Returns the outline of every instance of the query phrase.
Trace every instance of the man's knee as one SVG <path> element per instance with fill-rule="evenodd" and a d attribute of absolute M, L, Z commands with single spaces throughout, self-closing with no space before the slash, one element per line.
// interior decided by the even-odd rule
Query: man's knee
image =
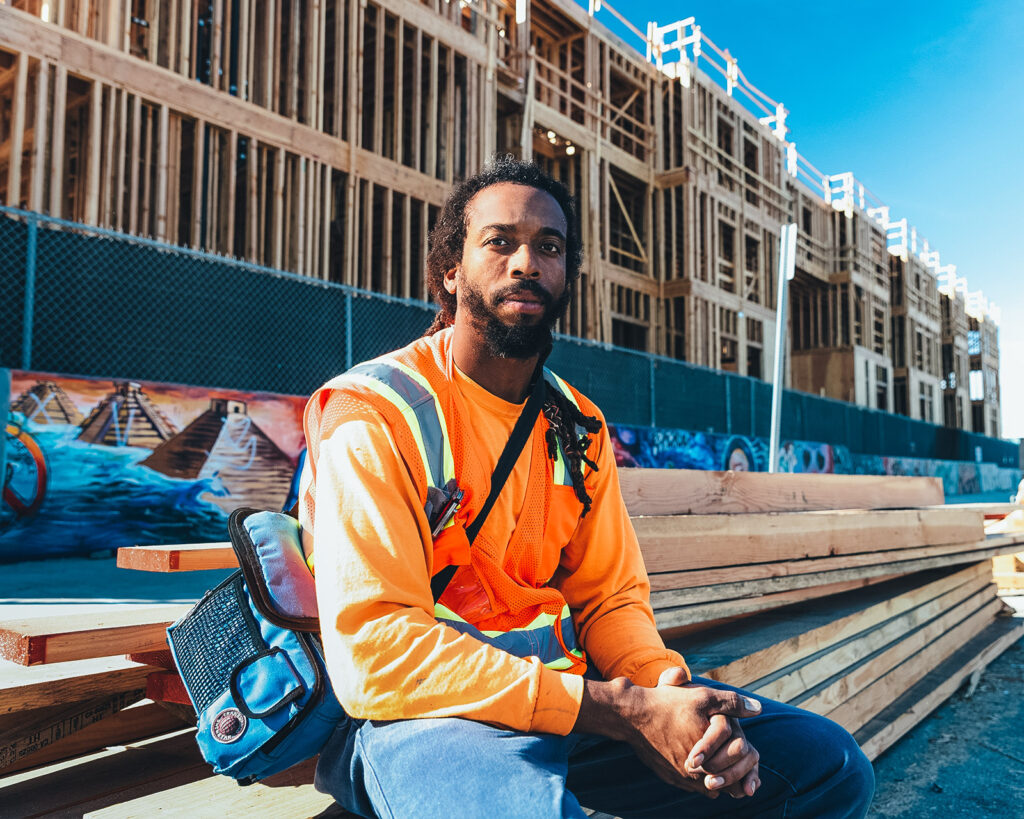
<path fill-rule="evenodd" d="M 844 751 L 846 758 L 843 768 L 845 772 L 845 777 L 841 787 L 849 794 L 850 804 L 862 806 L 861 815 L 867 812 L 873 797 L 875 788 L 875 778 L 873 766 L 851 735 L 844 730 L 840 729 L 847 739 L 847 745 Z"/>
<path fill-rule="evenodd" d="M 345 807 L 367 815 L 366 806 L 372 806 L 371 814 L 402 816 L 472 816 L 489 814 L 493 810 L 511 812 L 520 800 L 534 816 L 561 816 L 572 797 L 565 789 L 567 754 L 566 738 L 505 731 L 476 722 L 459 719 L 434 719 L 365 724 L 345 740 L 340 753 L 334 754 L 330 743 L 317 771 L 318 787 L 334 796 Z"/>
<path fill-rule="evenodd" d="M 845 816 L 858 817 L 866 813 L 874 794 L 875 780 L 873 767 L 852 736 L 841 726 L 823 717 L 816 717 L 818 738 L 814 755 L 820 760 L 821 787 L 827 791 L 829 802 L 834 805 L 849 806 Z"/>

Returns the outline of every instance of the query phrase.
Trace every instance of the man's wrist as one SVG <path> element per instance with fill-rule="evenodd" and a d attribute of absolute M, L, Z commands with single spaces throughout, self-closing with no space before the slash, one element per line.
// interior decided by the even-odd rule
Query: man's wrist
<path fill-rule="evenodd" d="M 646 689 L 635 685 L 626 678 L 622 677 L 610 681 L 584 680 L 583 694 L 579 713 L 573 731 L 596 734 L 619 740 L 628 740 L 633 731 L 642 708 L 642 700 Z"/>

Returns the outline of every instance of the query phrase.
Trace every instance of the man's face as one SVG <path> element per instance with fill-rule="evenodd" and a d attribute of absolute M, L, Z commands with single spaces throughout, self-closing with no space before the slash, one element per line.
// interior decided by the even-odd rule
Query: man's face
<path fill-rule="evenodd" d="M 493 356 L 505 358 L 531 358 L 550 343 L 552 327 L 564 313 L 569 299 L 565 278 L 567 223 L 561 207 L 550 194 L 531 187 L 512 183 L 500 183 L 484 189 L 471 198 L 466 210 L 467 231 L 461 264 L 445 276 L 445 287 L 457 297 L 457 315 L 468 319 L 468 328 L 478 334 Z"/>

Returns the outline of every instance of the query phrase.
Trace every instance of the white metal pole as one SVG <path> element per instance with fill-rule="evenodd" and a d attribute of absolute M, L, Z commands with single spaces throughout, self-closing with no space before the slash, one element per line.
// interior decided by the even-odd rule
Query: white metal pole
<path fill-rule="evenodd" d="M 778 274 L 777 306 L 771 422 L 768 472 L 773 473 L 779 472 L 779 454 L 781 423 L 781 407 L 784 384 L 786 345 L 786 326 L 788 283 L 795 275 L 795 261 L 797 225 L 792 223 L 781 226 Z"/>

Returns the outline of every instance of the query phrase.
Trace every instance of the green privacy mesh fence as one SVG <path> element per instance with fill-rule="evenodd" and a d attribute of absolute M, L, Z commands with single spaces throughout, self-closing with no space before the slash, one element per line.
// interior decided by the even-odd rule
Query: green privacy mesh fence
<path fill-rule="evenodd" d="M 110 378 L 126 378 L 304 395 L 353 364 L 401 346 L 422 335 L 435 313 L 428 303 L 393 298 L 152 241 L 0 207 L 0 367 Z M 594 400 L 611 422 L 768 437 L 772 388 L 765 382 L 624 349 L 560 337 L 549 361 L 550 367 Z M 1015 444 L 793 391 L 784 392 L 782 437 L 842 445 L 857 453 L 974 460 L 979 446 L 983 461 L 1016 466 L 1019 453 Z"/>

